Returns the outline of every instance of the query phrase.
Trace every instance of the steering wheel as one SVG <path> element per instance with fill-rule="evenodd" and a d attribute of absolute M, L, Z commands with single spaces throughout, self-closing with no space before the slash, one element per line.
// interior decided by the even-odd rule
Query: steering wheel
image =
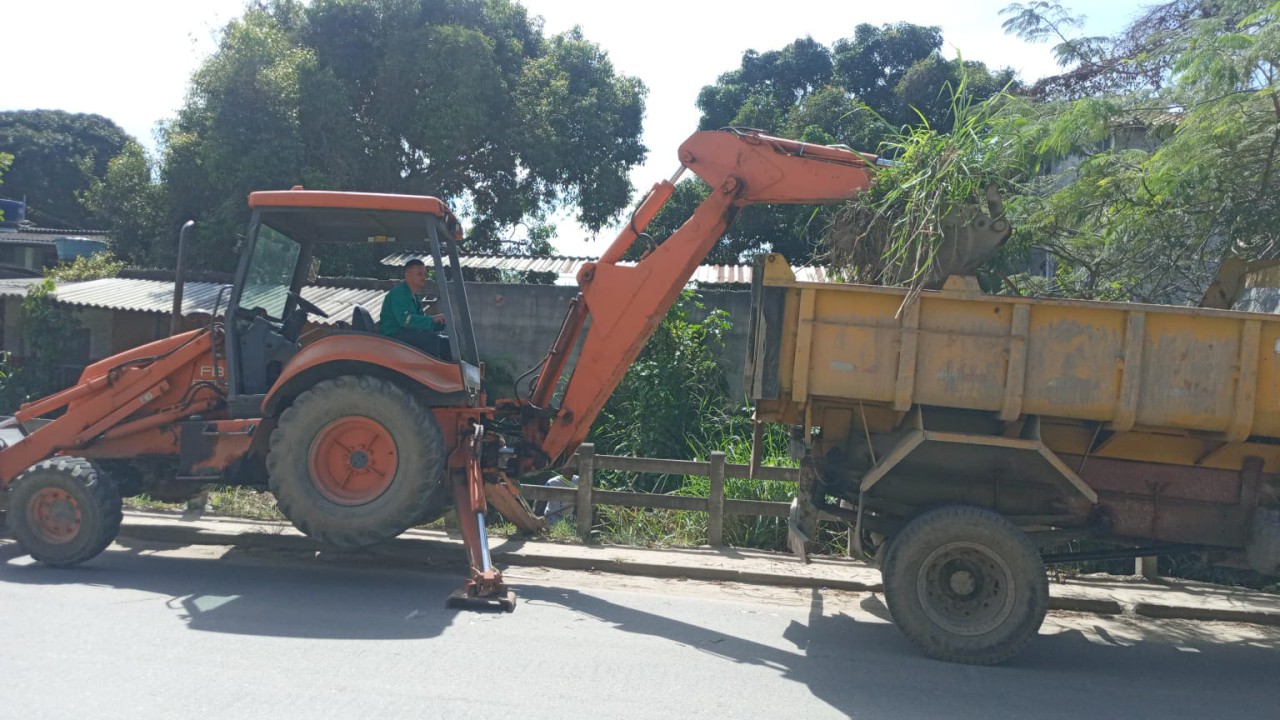
<path fill-rule="evenodd" d="M 287 295 L 297 303 L 298 308 L 309 314 L 316 315 L 322 318 L 330 318 L 329 314 L 313 303 L 307 300 L 298 293 L 290 290 Z"/>

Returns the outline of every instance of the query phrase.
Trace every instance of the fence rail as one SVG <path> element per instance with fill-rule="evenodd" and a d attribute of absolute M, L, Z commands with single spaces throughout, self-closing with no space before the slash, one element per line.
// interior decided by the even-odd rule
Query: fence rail
<path fill-rule="evenodd" d="M 585 536 L 590 533 L 594 508 L 601 505 L 708 512 L 708 545 L 723 546 L 724 515 L 750 515 L 772 517 L 787 517 L 790 509 L 790 503 L 725 499 L 725 478 L 751 478 L 751 466 L 725 462 L 725 454 L 713 452 L 708 461 L 694 461 L 602 455 L 596 455 L 593 444 L 583 444 L 565 470 L 575 470 L 578 476 L 577 488 L 555 487 L 521 484 L 521 492 L 527 498 L 534 500 L 574 503 L 579 532 Z M 680 496 L 648 493 L 601 490 L 595 487 L 594 475 L 596 470 L 605 470 L 690 476 L 706 476 L 710 478 L 709 497 Z M 789 482 L 798 482 L 799 469 L 773 466 L 756 467 L 755 479 Z"/>

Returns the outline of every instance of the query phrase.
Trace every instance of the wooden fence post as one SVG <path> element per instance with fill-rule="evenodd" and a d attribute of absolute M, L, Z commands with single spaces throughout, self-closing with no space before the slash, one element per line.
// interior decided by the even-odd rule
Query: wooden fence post
<path fill-rule="evenodd" d="M 721 452 L 712 452 L 710 456 L 710 486 L 708 500 L 708 544 L 713 547 L 723 546 L 725 487 L 725 454 Z"/>
<path fill-rule="evenodd" d="M 592 527 L 593 513 L 593 502 L 592 497 L 594 466 L 594 445 L 590 443 L 582 443 L 578 451 L 578 482 L 576 498 L 576 514 L 578 531 L 584 540 L 589 540 Z"/>

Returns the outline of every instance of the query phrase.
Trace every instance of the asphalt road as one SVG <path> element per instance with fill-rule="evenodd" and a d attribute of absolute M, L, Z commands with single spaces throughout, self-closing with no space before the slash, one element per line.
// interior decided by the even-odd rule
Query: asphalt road
<path fill-rule="evenodd" d="M 515 568 L 507 574 L 522 598 L 515 614 L 447 610 L 441 601 L 458 583 L 458 575 L 338 565 L 312 557 L 206 547 L 173 548 L 127 540 L 80 569 L 60 571 L 31 563 L 10 540 L 0 540 L 0 717 L 21 718 L 487 718 L 984 718 L 1280 718 L 1280 630 L 1238 625 L 1053 614 L 1034 646 L 1003 668 L 973 668 L 936 662 L 920 657 L 891 624 L 879 596 Z"/>

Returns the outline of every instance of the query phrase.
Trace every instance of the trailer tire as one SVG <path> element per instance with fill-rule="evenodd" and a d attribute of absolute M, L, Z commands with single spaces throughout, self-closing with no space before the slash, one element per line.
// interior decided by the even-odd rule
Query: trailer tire
<path fill-rule="evenodd" d="M 951 505 L 927 511 L 906 524 L 889 543 L 882 572 L 886 604 L 898 628 L 931 658 L 952 662 L 981 665 L 996 665 L 1019 653 L 1040 628 L 1048 608 L 1048 583 L 1043 563 L 1032 541 L 1016 526 L 997 512 L 977 507 Z"/>
<path fill-rule="evenodd" d="M 446 456 L 442 434 L 431 411 L 395 383 L 369 376 L 342 376 L 319 383 L 299 396 L 282 414 L 270 440 L 267 464 L 269 486 L 282 513 L 304 534 L 333 546 L 345 548 L 365 547 L 390 539 L 423 520 L 447 485 Z"/>
<path fill-rule="evenodd" d="M 10 531 L 24 551 L 40 562 L 56 567 L 71 567 L 91 559 L 101 553 L 117 537 L 122 519 L 122 506 L 118 487 L 110 476 L 84 458 L 58 457 L 39 463 L 18 476 L 10 486 L 8 520 Z"/>

